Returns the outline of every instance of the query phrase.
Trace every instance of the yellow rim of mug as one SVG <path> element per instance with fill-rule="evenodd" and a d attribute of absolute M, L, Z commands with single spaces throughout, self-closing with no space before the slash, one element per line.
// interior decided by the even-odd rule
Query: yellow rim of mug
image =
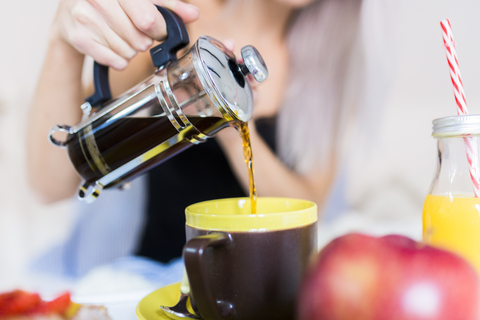
<path fill-rule="evenodd" d="M 191 227 L 199 229 L 216 231 L 270 231 L 288 229 L 312 224 L 318 220 L 317 205 L 313 202 L 305 200 L 288 198 L 262 197 L 257 198 L 257 214 L 251 214 L 250 198 L 233 198 L 205 201 L 191 205 L 186 208 L 186 224 Z"/>

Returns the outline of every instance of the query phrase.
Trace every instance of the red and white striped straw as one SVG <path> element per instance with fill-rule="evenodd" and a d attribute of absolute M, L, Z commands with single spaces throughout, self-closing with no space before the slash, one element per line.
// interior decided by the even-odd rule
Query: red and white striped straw
<path fill-rule="evenodd" d="M 449 19 L 445 19 L 440 22 L 442 30 L 443 41 L 445 46 L 447 59 L 449 66 L 451 80 L 454 88 L 454 94 L 457 106 L 457 111 L 458 115 L 466 115 L 468 112 L 464 89 L 458 62 L 453 35 Z M 480 197 L 480 185 L 479 168 L 477 144 L 473 137 L 464 137 L 467 159 L 469 166 L 470 175 L 473 185 L 475 197 Z"/>
<path fill-rule="evenodd" d="M 468 114 L 468 112 L 463 85 L 458 62 L 453 35 L 449 19 L 445 19 L 440 22 L 442 30 L 443 40 L 445 46 L 448 64 L 449 64 L 450 75 L 454 89 L 454 93 L 456 102 L 458 107 L 457 111 L 459 115 L 464 115 Z"/>

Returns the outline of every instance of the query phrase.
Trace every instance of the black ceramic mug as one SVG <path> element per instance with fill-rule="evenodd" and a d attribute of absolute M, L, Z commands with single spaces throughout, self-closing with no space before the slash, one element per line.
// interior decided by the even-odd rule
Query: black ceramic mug
<path fill-rule="evenodd" d="M 317 236 L 317 207 L 315 203 L 304 200 L 281 198 L 260 198 L 257 203 L 257 214 L 251 214 L 250 202 L 249 198 L 238 198 L 206 201 L 189 206 L 186 210 L 186 223 L 187 243 L 184 249 L 184 259 L 190 285 L 193 306 L 204 320 L 263 320 L 267 319 L 284 320 L 294 320 L 295 300 L 302 276 L 311 258 L 318 251 Z"/>

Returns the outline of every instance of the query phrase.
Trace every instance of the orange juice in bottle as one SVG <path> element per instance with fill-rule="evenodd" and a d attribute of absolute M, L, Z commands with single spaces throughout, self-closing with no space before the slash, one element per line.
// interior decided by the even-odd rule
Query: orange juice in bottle
<path fill-rule="evenodd" d="M 438 153 L 437 162 L 437 168 L 434 179 L 424 203 L 423 212 L 423 239 L 426 243 L 455 252 L 471 263 L 480 274 L 480 198 L 475 196 L 474 185 L 475 174 L 478 170 L 480 143 L 480 115 L 463 115 L 438 119 L 433 122 L 434 126 L 433 135 L 437 140 Z M 469 150 L 470 164 L 467 159 L 467 148 Z"/>
<path fill-rule="evenodd" d="M 456 252 L 471 262 L 480 273 L 480 198 L 456 196 L 435 196 L 430 194 L 426 197 L 423 209 L 423 238 L 425 242 L 437 246 Z"/>

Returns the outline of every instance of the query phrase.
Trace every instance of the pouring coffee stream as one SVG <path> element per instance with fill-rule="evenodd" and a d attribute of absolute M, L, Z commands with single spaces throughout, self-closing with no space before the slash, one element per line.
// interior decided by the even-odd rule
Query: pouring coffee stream
<path fill-rule="evenodd" d="M 261 82 L 267 78 L 268 70 L 258 51 L 253 46 L 246 46 L 240 49 L 244 64 L 238 64 L 234 54 L 219 41 L 202 35 L 185 55 L 177 59 L 177 52 L 188 45 L 189 40 L 185 25 L 175 13 L 157 6 L 166 21 L 168 37 L 166 41 L 150 50 L 153 63 L 157 69 L 152 76 L 115 99 L 111 99 L 107 67 L 94 62 L 94 78 L 95 92 L 81 107 L 84 114 L 82 121 L 75 126 L 59 125 L 53 126 L 48 137 L 53 144 L 67 149 L 70 160 L 78 173 L 84 180 L 78 192 L 79 199 L 92 203 L 104 189 L 124 187 L 133 179 L 193 145 L 204 142 L 226 127 L 246 128 L 246 123 L 251 119 L 253 107 L 252 91 L 246 75 L 251 74 L 256 81 Z M 69 135 L 64 141 L 54 138 L 59 130 Z M 255 203 L 253 184 L 251 180 L 252 209 Z M 250 176 L 253 180 L 253 172 L 249 164 Z"/>
<path fill-rule="evenodd" d="M 251 213 L 256 215 L 257 211 L 256 205 L 257 197 L 256 187 L 254 177 L 253 159 L 253 155 L 250 138 L 250 134 L 247 122 L 243 122 L 238 128 L 239 131 L 242 138 L 243 151 L 245 159 L 245 162 L 247 166 L 249 177 L 249 190 L 251 202 Z"/>

